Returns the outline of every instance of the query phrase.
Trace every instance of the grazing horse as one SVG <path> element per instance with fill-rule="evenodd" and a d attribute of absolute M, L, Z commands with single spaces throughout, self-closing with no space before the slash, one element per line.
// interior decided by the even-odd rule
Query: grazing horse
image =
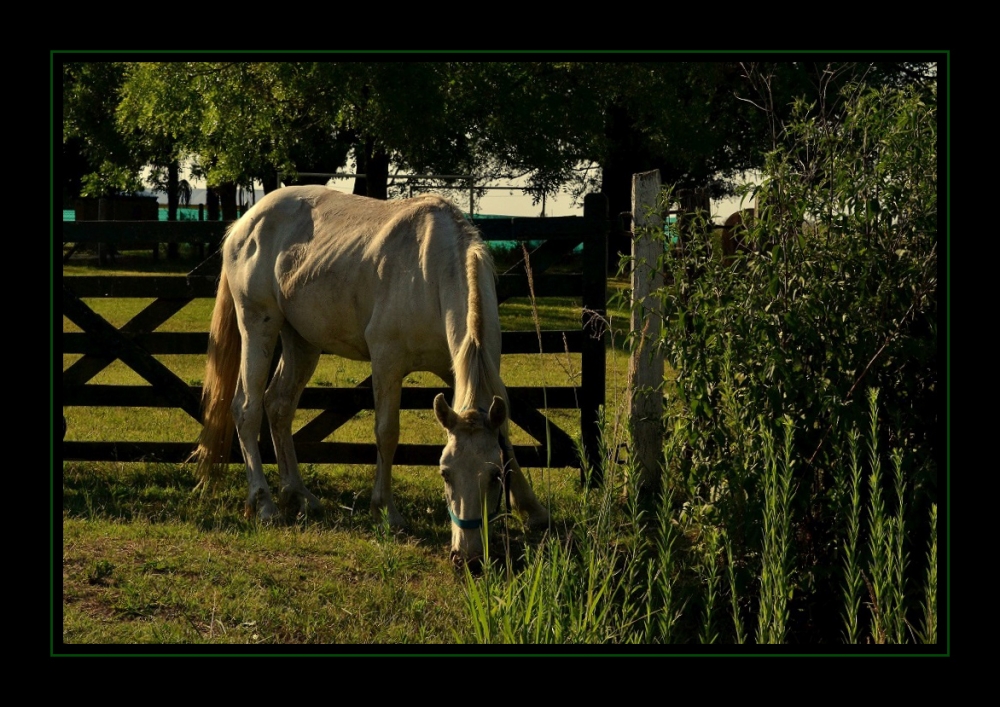
<path fill-rule="evenodd" d="M 441 197 L 429 195 L 386 202 L 313 185 L 280 188 L 264 197 L 228 230 L 222 244 L 222 271 L 212 318 L 203 395 L 204 425 L 195 457 L 199 476 L 206 482 L 220 474 L 227 463 L 235 429 L 246 464 L 249 487 L 245 512 L 267 521 L 279 515 L 322 510 L 322 502 L 306 489 L 299 474 L 291 429 L 297 403 L 323 352 L 372 363 L 377 461 L 370 507 L 375 519 L 385 512 L 392 528 L 404 526 L 391 490 L 391 470 L 398 439 L 402 380 L 413 371 L 431 371 L 455 390 L 451 406 L 440 393 L 433 402 L 435 416 L 448 435 L 440 463 L 452 528 L 451 555 L 455 563 L 478 561 L 483 553 L 482 533 L 507 499 L 532 528 L 547 526 L 550 514 L 537 498 L 514 457 L 508 431 L 509 401 L 499 374 L 501 337 L 493 262 L 484 241 L 456 207 Z M 264 409 L 270 425 L 280 479 L 277 505 L 264 476 L 258 440 Z M 272 379 L 268 382 L 270 364 L 279 335 L 282 355 Z"/>

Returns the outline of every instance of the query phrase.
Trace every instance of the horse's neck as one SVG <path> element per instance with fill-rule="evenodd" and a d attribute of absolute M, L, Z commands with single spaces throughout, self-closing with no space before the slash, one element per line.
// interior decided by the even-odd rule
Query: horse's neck
<path fill-rule="evenodd" d="M 479 240 L 468 244 L 463 254 L 464 269 L 456 269 L 463 283 L 449 289 L 450 293 L 460 294 L 458 300 L 450 303 L 453 308 L 451 318 L 455 326 L 449 333 L 456 392 L 454 406 L 458 409 L 482 408 L 488 409 L 494 395 L 503 388 L 499 381 L 499 324 L 496 320 L 495 310 L 487 303 L 495 301 L 495 295 L 487 285 L 493 276 L 491 262 L 483 244 Z M 491 312 L 482 311 L 485 305 Z"/>

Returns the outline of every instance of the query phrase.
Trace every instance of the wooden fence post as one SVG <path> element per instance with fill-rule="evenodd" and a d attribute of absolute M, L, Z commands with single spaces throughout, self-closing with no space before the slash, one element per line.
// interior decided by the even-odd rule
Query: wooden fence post
<path fill-rule="evenodd" d="M 637 336 L 629 361 L 628 383 L 629 421 L 632 434 L 632 455 L 637 465 L 640 476 L 639 489 L 644 494 L 658 490 L 661 465 L 663 431 L 662 427 L 664 356 L 658 341 L 661 329 L 662 311 L 659 292 L 665 283 L 660 261 L 663 251 L 663 218 L 657 210 L 661 181 L 659 170 L 633 175 L 632 190 L 633 230 L 631 285 L 632 301 L 630 328 Z M 655 236 L 647 232 L 655 229 Z"/>

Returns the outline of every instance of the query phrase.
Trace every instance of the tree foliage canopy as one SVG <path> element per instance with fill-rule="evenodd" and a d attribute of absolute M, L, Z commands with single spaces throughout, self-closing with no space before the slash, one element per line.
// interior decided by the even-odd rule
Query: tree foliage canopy
<path fill-rule="evenodd" d="M 835 94 L 831 90 L 851 77 L 873 83 L 927 81 L 924 66 L 909 64 L 836 64 L 657 61 L 634 62 L 346 61 L 317 62 L 151 61 L 147 62 L 76 62 L 63 64 L 64 143 L 82 154 L 104 187 L 127 188 L 144 166 L 189 160 L 195 176 L 204 177 L 210 185 L 228 183 L 246 187 L 260 180 L 268 191 L 275 186 L 278 172 L 289 182 L 304 172 L 332 173 L 343 168 L 353 153 L 357 170 L 369 172 L 366 193 L 384 197 L 391 165 L 403 172 L 473 175 L 477 181 L 525 176 L 537 199 L 569 185 L 578 194 L 600 188 L 610 197 L 612 213 L 626 209 L 632 173 L 659 168 L 665 183 L 709 187 L 714 197 L 732 194 L 739 173 L 761 167 L 776 138 L 776 122 L 787 116 L 795 97 Z"/>

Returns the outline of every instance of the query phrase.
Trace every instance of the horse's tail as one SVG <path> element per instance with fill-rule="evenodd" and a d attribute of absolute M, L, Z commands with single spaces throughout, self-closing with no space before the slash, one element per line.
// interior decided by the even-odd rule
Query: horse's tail
<path fill-rule="evenodd" d="M 234 303 L 225 270 L 223 270 L 219 284 L 210 328 L 206 370 L 202 396 L 203 426 L 198 446 L 193 455 L 197 465 L 196 471 L 200 487 L 206 488 L 221 477 L 227 468 L 233 439 L 234 425 L 231 408 L 236 388 L 241 356 L 241 342 Z"/>

